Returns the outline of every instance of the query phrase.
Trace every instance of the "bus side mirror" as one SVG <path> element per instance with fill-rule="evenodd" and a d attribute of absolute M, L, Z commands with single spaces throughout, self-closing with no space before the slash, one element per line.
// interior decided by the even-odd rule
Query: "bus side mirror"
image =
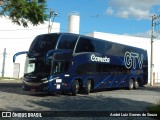
<path fill-rule="evenodd" d="M 16 57 L 22 54 L 28 54 L 28 51 L 24 51 L 16 53 L 13 57 L 13 63 L 15 63 Z"/>

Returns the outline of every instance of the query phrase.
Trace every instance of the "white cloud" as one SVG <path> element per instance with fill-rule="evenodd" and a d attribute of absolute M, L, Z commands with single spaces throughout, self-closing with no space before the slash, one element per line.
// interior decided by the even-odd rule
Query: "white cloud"
<path fill-rule="evenodd" d="M 133 36 L 142 37 L 148 38 L 151 38 L 151 30 L 141 33 L 130 34 Z"/>
<path fill-rule="evenodd" d="M 116 16 L 126 18 L 133 17 L 139 19 L 149 19 L 149 17 L 150 17 L 152 13 L 150 12 L 151 8 L 155 5 L 160 5 L 160 0 L 110 0 L 109 2 L 109 6 L 111 7 L 107 8 L 106 13 L 106 14 L 111 15 L 113 14 L 113 10 Z"/>
<path fill-rule="evenodd" d="M 110 7 L 108 7 L 106 11 L 107 16 L 108 15 L 112 15 L 114 12 L 114 10 Z"/>
<path fill-rule="evenodd" d="M 150 38 L 151 38 L 151 30 L 147 30 L 149 31 L 139 33 L 131 34 L 128 35 L 139 37 Z M 155 30 L 154 35 L 155 40 L 156 39 L 160 39 L 160 32 L 157 33 Z M 129 34 L 124 34 L 127 35 Z"/>
<path fill-rule="evenodd" d="M 138 19 L 148 19 L 150 15 L 149 11 L 140 9 L 138 7 L 137 9 L 133 7 L 128 7 L 127 10 L 125 9 L 118 11 L 117 14 L 119 17 L 127 18 L 132 17 L 134 17 Z"/>
<path fill-rule="evenodd" d="M 129 12 L 125 10 L 124 10 L 117 12 L 117 15 L 118 17 L 127 18 L 129 17 Z"/>

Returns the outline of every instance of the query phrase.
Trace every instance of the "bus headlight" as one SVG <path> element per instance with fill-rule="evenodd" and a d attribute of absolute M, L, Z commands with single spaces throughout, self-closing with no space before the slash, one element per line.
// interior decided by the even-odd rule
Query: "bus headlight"
<path fill-rule="evenodd" d="M 48 83 L 50 81 L 47 80 L 45 81 L 42 82 L 44 83 Z"/>
<path fill-rule="evenodd" d="M 44 78 L 40 80 L 44 83 L 48 83 L 49 82 L 47 78 Z"/>
<path fill-rule="evenodd" d="M 48 78 L 45 78 L 41 79 L 41 81 L 46 81 L 47 79 Z"/>

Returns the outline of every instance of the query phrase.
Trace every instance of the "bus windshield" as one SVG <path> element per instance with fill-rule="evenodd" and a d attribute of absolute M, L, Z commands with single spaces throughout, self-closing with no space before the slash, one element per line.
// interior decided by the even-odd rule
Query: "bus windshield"
<path fill-rule="evenodd" d="M 45 77 L 51 74 L 51 64 L 49 63 L 51 63 L 50 61 L 47 65 L 42 59 L 38 59 L 38 60 L 35 58 L 28 58 L 26 59 L 25 68 L 25 72 L 24 70 L 25 75 L 29 75 L 29 74 L 33 76 L 44 77 Z"/>
<path fill-rule="evenodd" d="M 49 50 L 55 49 L 58 39 L 60 35 L 58 34 L 43 34 L 45 35 L 40 35 L 35 38 L 31 45 L 31 46 L 29 50 L 29 52 L 34 53 L 44 53 L 48 51 Z"/>
<path fill-rule="evenodd" d="M 42 77 L 47 77 L 48 75 L 55 74 L 59 74 L 64 72 L 67 71 L 69 63 L 67 61 L 61 60 L 53 60 L 49 59 L 49 62 L 46 64 L 42 59 L 38 59 L 38 60 L 35 58 L 28 58 L 26 59 L 25 68 L 25 75 L 28 75 Z"/>

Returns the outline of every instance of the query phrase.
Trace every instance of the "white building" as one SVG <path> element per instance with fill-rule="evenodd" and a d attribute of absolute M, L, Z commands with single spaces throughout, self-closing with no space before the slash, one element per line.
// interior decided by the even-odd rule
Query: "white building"
<path fill-rule="evenodd" d="M 48 33 L 48 28 L 49 22 L 46 21 L 44 24 L 41 24 L 37 26 L 33 26 L 29 24 L 29 27 L 27 28 L 22 27 L 24 26 L 19 26 L 13 23 L 9 19 L 4 17 L 0 17 L 0 77 L 1 77 L 3 73 L 4 77 L 10 77 L 17 76 L 22 77 L 23 75 L 24 70 L 25 56 L 27 55 L 22 55 L 17 57 L 16 62 L 19 65 L 14 66 L 12 57 L 13 57 L 14 54 L 21 51 L 28 51 L 31 43 L 35 37 L 36 36 L 40 34 L 43 34 Z M 58 23 L 54 22 L 52 26 L 51 32 L 60 32 L 60 23 Z M 4 50 L 6 47 L 5 64 L 4 66 Z M 20 73 L 17 71 L 19 71 L 18 68 L 14 69 L 16 66 L 21 68 L 20 69 Z M 13 72 L 19 73 L 19 75 L 13 75 Z"/>

